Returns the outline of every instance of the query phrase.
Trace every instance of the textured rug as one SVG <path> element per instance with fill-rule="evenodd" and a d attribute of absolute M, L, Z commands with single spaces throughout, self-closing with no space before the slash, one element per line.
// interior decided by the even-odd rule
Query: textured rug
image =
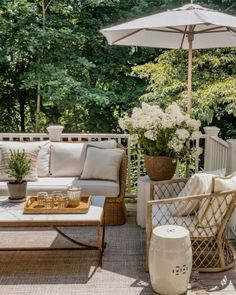
<path fill-rule="evenodd" d="M 144 272 L 144 247 L 145 235 L 144 230 L 131 223 L 121 226 L 107 227 L 106 234 L 107 245 L 104 255 L 102 268 L 97 268 L 99 254 L 95 251 L 36 251 L 24 252 L 20 251 L 14 252 L 0 252 L 0 294 L 3 295 L 52 295 L 56 294 L 61 295 L 71 295 L 78 294 L 82 295 L 93 294 L 110 294 L 114 295 L 137 294 L 155 294 L 151 287 L 148 273 Z M 0 230 L 0 247 L 15 246 L 50 246 L 55 247 L 64 245 L 68 247 L 68 242 L 54 232 L 49 229 L 28 229 L 24 228 L 20 229 L 5 229 Z M 200 283 L 198 274 L 194 274 L 192 280 L 188 294 L 205 294 Z M 69 233 L 75 238 L 79 233 L 73 228 L 68 228 L 64 230 Z M 194 292 L 201 289 L 203 293 Z"/>

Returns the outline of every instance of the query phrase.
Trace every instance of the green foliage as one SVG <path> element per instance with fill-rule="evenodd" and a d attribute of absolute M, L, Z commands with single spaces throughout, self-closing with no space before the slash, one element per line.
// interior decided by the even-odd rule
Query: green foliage
<path fill-rule="evenodd" d="M 29 173 L 31 169 L 30 160 L 28 159 L 26 154 L 24 150 L 23 151 L 15 150 L 10 150 L 10 157 L 7 164 L 5 168 L 5 170 L 8 175 L 14 179 L 13 183 L 21 183 L 23 182 L 23 178 Z"/>
<path fill-rule="evenodd" d="M 154 4 L 158 5 L 159 1 L 145 1 L 103 0 L 85 1 L 70 0 L 44 1 L 49 4 L 45 13 L 41 0 L 34 1 L 30 0 L 15 1 L 5 0 L 0 3 L 0 23 L 1 27 L 0 50 L 0 115 L 1 131 L 35 131 L 36 96 L 40 96 L 40 108 L 44 118 L 45 125 L 41 125 L 40 131 L 44 131 L 46 126 L 50 123 L 64 123 L 66 130 L 75 131 L 94 131 L 107 132 L 117 131 L 117 117 L 134 103 L 143 86 L 139 79 L 130 76 L 131 70 L 130 66 L 140 60 L 145 61 L 157 51 L 150 49 L 135 53 L 129 48 L 112 47 L 107 44 L 99 30 L 103 26 L 137 14 L 149 10 Z M 6 104 L 11 114 L 6 122 Z"/>
<path fill-rule="evenodd" d="M 116 132 L 120 130 L 117 124 L 118 118 L 125 112 L 130 112 L 132 108 L 140 103 L 138 97 L 143 94 L 148 83 L 148 96 L 144 95 L 142 99 L 149 101 L 157 101 L 162 106 L 178 99 L 184 107 L 186 70 L 186 52 L 176 52 L 150 48 L 139 48 L 135 50 L 129 47 L 109 46 L 99 30 L 103 27 L 144 15 L 179 6 L 190 2 L 186 0 L 69 0 L 45 1 L 47 9 L 43 11 L 42 0 L 2 0 L 0 4 L 0 26 L 1 30 L 0 51 L 0 131 L 27 131 L 31 132 L 35 130 L 36 95 L 40 96 L 40 131 L 45 131 L 46 126 L 50 123 L 64 123 L 66 131 L 106 132 Z M 209 121 L 217 115 L 221 117 L 234 105 L 234 94 L 227 89 L 234 84 L 235 70 L 235 51 L 227 52 L 223 50 L 216 53 L 214 51 L 194 52 L 193 85 L 194 91 L 195 111 L 203 121 Z M 235 0 L 201 0 L 197 3 L 230 12 L 235 10 Z M 144 70 L 139 69 L 132 75 L 132 67 L 136 65 L 142 65 Z M 195 105 L 204 103 L 204 112 Z M 219 87 L 211 83 L 210 79 L 215 83 L 222 82 Z M 149 83 L 149 79 L 156 79 L 157 83 Z M 211 102 L 207 102 L 208 94 L 212 97 Z M 158 62 L 158 72 L 154 72 Z M 218 91 L 221 86 L 223 95 Z M 158 60 L 159 53 L 163 53 Z M 213 101 L 217 101 L 216 108 Z M 229 83 L 228 76 L 232 79 Z"/>
<path fill-rule="evenodd" d="M 193 55 L 192 86 L 192 94 L 193 106 L 192 113 L 203 122 L 210 124 L 214 117 L 220 119 L 223 115 L 228 114 L 236 115 L 236 49 L 216 49 L 214 50 L 194 50 Z M 155 102 L 162 106 L 166 106 L 172 101 L 178 101 L 180 105 L 184 108 L 186 107 L 186 74 L 187 52 L 180 50 L 168 50 L 161 54 L 154 62 L 150 62 L 139 66 L 133 67 L 133 74 L 148 81 L 147 92 L 141 96 L 141 100 L 149 102 Z"/>

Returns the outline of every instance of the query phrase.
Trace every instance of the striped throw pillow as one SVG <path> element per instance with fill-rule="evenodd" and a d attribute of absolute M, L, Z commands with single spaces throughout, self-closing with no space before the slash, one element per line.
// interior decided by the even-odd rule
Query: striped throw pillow
<path fill-rule="evenodd" d="M 40 148 L 41 147 L 36 147 L 38 148 L 27 149 L 29 150 L 22 149 L 18 149 L 16 150 L 22 151 L 24 150 L 28 159 L 30 160 L 31 169 L 29 174 L 24 178 L 24 180 L 29 181 L 37 181 L 38 177 L 37 172 L 37 159 Z M 13 178 L 9 177 L 5 171 L 6 166 L 10 158 L 11 153 L 10 152 L 11 149 L 10 149 L 6 147 L 2 147 L 0 150 L 1 154 L 0 174 L 0 176 L 1 181 L 11 181 L 12 179 Z"/>

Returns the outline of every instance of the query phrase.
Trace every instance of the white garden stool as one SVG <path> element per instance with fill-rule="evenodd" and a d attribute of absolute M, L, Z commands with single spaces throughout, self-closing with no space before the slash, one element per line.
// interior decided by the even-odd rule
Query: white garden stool
<path fill-rule="evenodd" d="M 172 225 L 162 225 L 164 226 L 159 226 L 153 229 L 150 243 L 149 256 L 148 260 L 150 277 L 153 290 L 160 294 L 167 295 L 177 295 L 186 292 L 191 272 L 192 264 L 192 251 L 189 231 L 184 227 Z"/>

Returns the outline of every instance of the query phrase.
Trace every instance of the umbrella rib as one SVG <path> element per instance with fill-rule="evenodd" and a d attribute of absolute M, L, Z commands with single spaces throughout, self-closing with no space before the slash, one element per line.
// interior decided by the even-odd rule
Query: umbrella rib
<path fill-rule="evenodd" d="M 126 38 L 131 36 L 143 30 L 143 28 L 141 29 L 139 29 L 133 32 L 122 37 L 117 39 L 113 42 L 111 43 L 114 44 L 122 40 L 126 39 Z"/>
<path fill-rule="evenodd" d="M 185 33 L 186 31 L 187 25 L 184 30 L 181 30 L 181 29 L 169 26 L 167 26 L 167 28 L 177 32 L 180 33 Z"/>
<path fill-rule="evenodd" d="M 177 30 L 172 30 L 158 29 L 151 29 L 147 28 L 146 31 L 158 32 L 171 33 L 183 33 L 186 31 L 175 29 Z M 169 26 L 168 28 L 170 28 Z"/>
<path fill-rule="evenodd" d="M 235 33 L 236 33 L 236 30 L 230 27 L 227 27 L 229 31 L 231 31 Z"/>
<path fill-rule="evenodd" d="M 212 28 L 196 31 L 195 34 L 202 33 L 209 33 L 207 32 L 211 33 L 220 32 L 224 32 L 228 30 L 228 29 L 227 27 L 219 26 L 217 27 Z M 225 30 L 220 30 L 220 29 L 224 29 Z"/>

